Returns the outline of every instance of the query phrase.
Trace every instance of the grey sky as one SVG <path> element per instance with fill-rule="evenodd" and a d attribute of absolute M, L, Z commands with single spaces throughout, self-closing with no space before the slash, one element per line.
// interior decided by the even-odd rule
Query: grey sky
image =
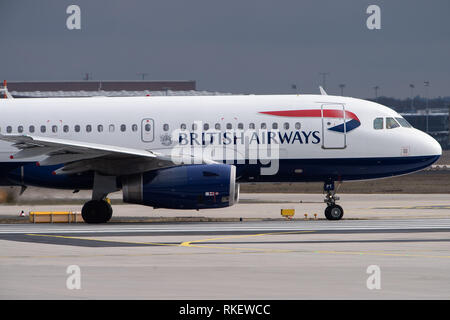
<path fill-rule="evenodd" d="M 238 93 L 292 93 L 291 84 L 296 83 L 302 93 L 317 93 L 321 78 L 318 72 L 328 72 L 327 85 L 329 93 L 339 93 L 339 83 L 346 84 L 344 94 L 357 97 L 374 97 L 373 87 L 379 85 L 379 95 L 406 97 L 410 95 L 409 83 L 416 84 L 415 94 L 424 95 L 424 80 L 430 80 L 430 96 L 450 96 L 450 0 L 369 0 L 229 0 L 225 1 L 205 0 L 126 0 L 0 0 L 0 78 L 11 80 L 81 80 L 84 73 L 89 72 L 95 80 L 138 80 L 140 71 L 148 73 L 147 79 L 164 80 L 196 80 L 199 89 Z M 81 7 L 81 30 L 67 30 L 66 25 L 66 7 L 74 3 Z M 366 26 L 366 9 L 371 3 L 381 6 L 381 30 L 369 30 Z"/>

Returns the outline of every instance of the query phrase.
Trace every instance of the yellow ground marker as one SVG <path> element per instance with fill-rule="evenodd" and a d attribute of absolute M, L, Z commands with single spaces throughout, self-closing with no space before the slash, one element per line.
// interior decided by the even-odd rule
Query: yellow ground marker
<path fill-rule="evenodd" d="M 295 213 L 295 209 L 281 209 L 281 216 L 286 218 L 287 219 L 292 219 L 294 217 Z"/>

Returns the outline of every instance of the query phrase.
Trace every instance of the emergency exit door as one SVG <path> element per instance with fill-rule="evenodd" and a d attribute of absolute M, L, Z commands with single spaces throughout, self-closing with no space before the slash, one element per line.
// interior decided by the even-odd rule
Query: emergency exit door
<path fill-rule="evenodd" d="M 143 142 L 153 142 L 154 138 L 154 123 L 153 119 L 147 118 L 145 119 L 143 119 L 141 123 L 141 137 Z"/>

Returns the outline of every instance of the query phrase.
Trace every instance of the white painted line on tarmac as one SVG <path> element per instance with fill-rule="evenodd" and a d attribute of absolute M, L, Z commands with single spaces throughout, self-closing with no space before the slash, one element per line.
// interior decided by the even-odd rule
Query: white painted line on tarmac
<path fill-rule="evenodd" d="M 450 219 L 412 219 L 410 220 L 374 220 L 370 221 L 366 220 L 362 221 L 355 220 L 349 221 L 337 221 L 333 222 L 327 221 L 284 221 L 256 222 L 216 223 L 203 223 L 190 224 L 149 226 L 137 225 L 68 225 L 64 226 L 47 224 L 49 225 L 0 225 L 0 234 L 43 233 L 65 233 L 69 234 L 78 233 L 142 233 L 146 232 L 150 233 L 157 232 L 169 233 L 180 232 L 224 232 L 245 231 L 252 232 L 259 231 L 263 232 L 268 231 L 318 231 L 325 230 L 329 231 L 358 230 L 402 230 L 425 229 L 450 229 Z"/>

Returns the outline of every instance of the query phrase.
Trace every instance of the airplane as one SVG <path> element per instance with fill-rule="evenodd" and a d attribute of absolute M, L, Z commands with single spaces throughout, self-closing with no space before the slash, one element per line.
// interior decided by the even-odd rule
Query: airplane
<path fill-rule="evenodd" d="M 85 189 L 92 190 L 92 198 L 82 206 L 82 216 L 86 223 L 105 223 L 112 218 L 112 208 L 107 199 L 109 193 L 122 190 L 124 202 L 160 208 L 181 209 L 209 209 L 233 206 L 239 199 L 239 183 L 291 182 L 322 182 L 325 195 L 325 217 L 329 220 L 341 220 L 345 211 L 338 205 L 335 185 L 347 181 L 376 179 L 408 174 L 425 168 L 436 162 L 442 153 L 440 144 L 429 135 L 412 127 L 401 115 L 389 108 L 374 102 L 348 97 L 327 95 L 321 87 L 321 94 L 274 95 L 184 96 L 50 98 L 0 99 L 0 186 L 22 186 L 22 193 L 27 186 L 76 190 Z"/>

